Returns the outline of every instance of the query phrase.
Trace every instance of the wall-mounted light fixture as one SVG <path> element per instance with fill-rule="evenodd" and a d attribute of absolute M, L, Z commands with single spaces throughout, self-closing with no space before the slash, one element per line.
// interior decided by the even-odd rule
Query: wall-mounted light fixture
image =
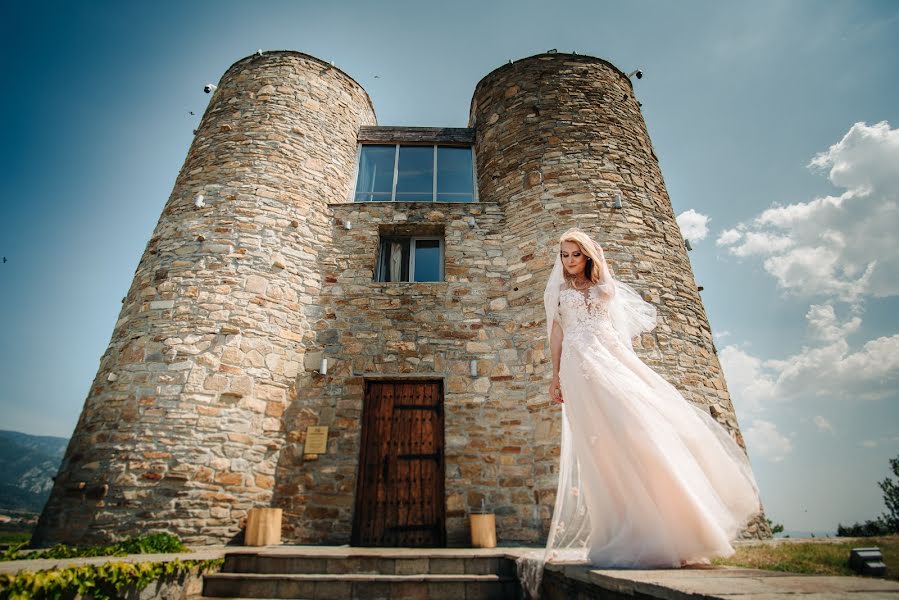
<path fill-rule="evenodd" d="M 197 208 L 202 208 L 206 206 L 205 201 L 204 195 L 202 193 L 198 193 L 194 198 L 194 206 Z"/>
<path fill-rule="evenodd" d="M 328 361 L 321 350 L 315 352 L 309 352 L 304 355 L 304 365 L 306 372 L 313 372 L 322 375 L 327 375 Z"/>
<path fill-rule="evenodd" d="M 478 374 L 478 364 L 477 360 L 473 359 L 470 362 L 470 375 L 475 378 Z"/>
<path fill-rule="evenodd" d="M 346 230 L 350 230 L 352 227 L 352 225 L 350 221 L 346 221 L 344 225 L 344 226 Z"/>
<path fill-rule="evenodd" d="M 693 248 L 689 240 L 690 239 L 685 238 L 684 240 L 684 244 L 687 251 L 691 251 L 694 249 Z"/>
<path fill-rule="evenodd" d="M 613 203 L 614 208 L 619 209 L 623 208 L 623 199 L 620 191 L 616 191 L 615 194 L 614 201 L 614 205 Z"/>

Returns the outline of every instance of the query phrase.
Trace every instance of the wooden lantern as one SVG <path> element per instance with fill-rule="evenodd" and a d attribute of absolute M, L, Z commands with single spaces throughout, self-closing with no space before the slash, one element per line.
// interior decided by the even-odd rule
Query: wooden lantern
<path fill-rule="evenodd" d="M 249 510 L 245 534 L 245 546 L 256 546 L 281 545 L 281 534 L 282 512 L 282 508 L 255 508 Z"/>

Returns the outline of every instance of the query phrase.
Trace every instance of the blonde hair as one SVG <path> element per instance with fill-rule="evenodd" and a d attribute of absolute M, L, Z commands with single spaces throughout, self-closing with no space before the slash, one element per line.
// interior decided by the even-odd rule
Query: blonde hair
<path fill-rule="evenodd" d="M 601 278 L 601 263 L 592 240 L 584 231 L 567 231 L 559 238 L 559 251 L 561 257 L 561 244 L 564 242 L 572 242 L 577 244 L 580 248 L 582 253 L 587 256 L 587 262 L 584 268 L 584 273 L 593 284 L 598 283 Z M 563 277 L 567 280 L 575 279 L 573 275 L 569 274 L 567 270 L 563 269 Z"/>

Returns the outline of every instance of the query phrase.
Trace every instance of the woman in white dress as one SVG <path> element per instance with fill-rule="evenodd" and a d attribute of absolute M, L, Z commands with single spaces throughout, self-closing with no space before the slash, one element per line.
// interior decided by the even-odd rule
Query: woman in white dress
<path fill-rule="evenodd" d="M 544 297 L 553 368 L 550 397 L 562 406 L 562 439 L 557 494 L 546 549 L 523 556 L 518 562 L 519 575 L 527 592 L 536 599 L 545 561 L 590 563 L 597 568 L 675 568 L 694 563 L 708 564 L 711 556 L 731 556 L 735 551 L 730 543 L 750 519 L 761 511 L 758 489 L 746 454 L 710 413 L 685 399 L 674 387 L 639 359 L 631 345 L 631 338 L 656 326 L 656 311 L 629 286 L 613 278 L 600 245 L 576 227 L 563 233 Z"/>

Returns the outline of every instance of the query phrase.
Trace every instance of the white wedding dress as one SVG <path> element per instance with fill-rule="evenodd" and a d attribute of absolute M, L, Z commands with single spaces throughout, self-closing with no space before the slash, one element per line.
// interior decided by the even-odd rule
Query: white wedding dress
<path fill-rule="evenodd" d="M 518 559 L 519 576 L 530 595 L 537 598 L 544 562 L 590 562 L 594 568 L 678 568 L 683 562 L 708 563 L 711 556 L 731 556 L 735 551 L 730 542 L 761 508 L 758 489 L 745 453 L 723 427 L 707 411 L 685 399 L 676 388 L 640 360 L 631 347 L 628 330 L 614 314 L 622 305 L 611 302 L 616 294 L 631 294 L 627 301 L 651 311 L 651 325 L 642 325 L 642 331 L 655 325 L 655 309 L 641 300 L 630 287 L 609 278 L 610 284 L 599 283 L 582 292 L 563 283 L 545 297 L 559 300 L 556 313 L 548 312 L 548 326 L 558 319 L 564 334 L 558 374 L 563 397 L 560 467 L 556 500 L 546 548 Z"/>

